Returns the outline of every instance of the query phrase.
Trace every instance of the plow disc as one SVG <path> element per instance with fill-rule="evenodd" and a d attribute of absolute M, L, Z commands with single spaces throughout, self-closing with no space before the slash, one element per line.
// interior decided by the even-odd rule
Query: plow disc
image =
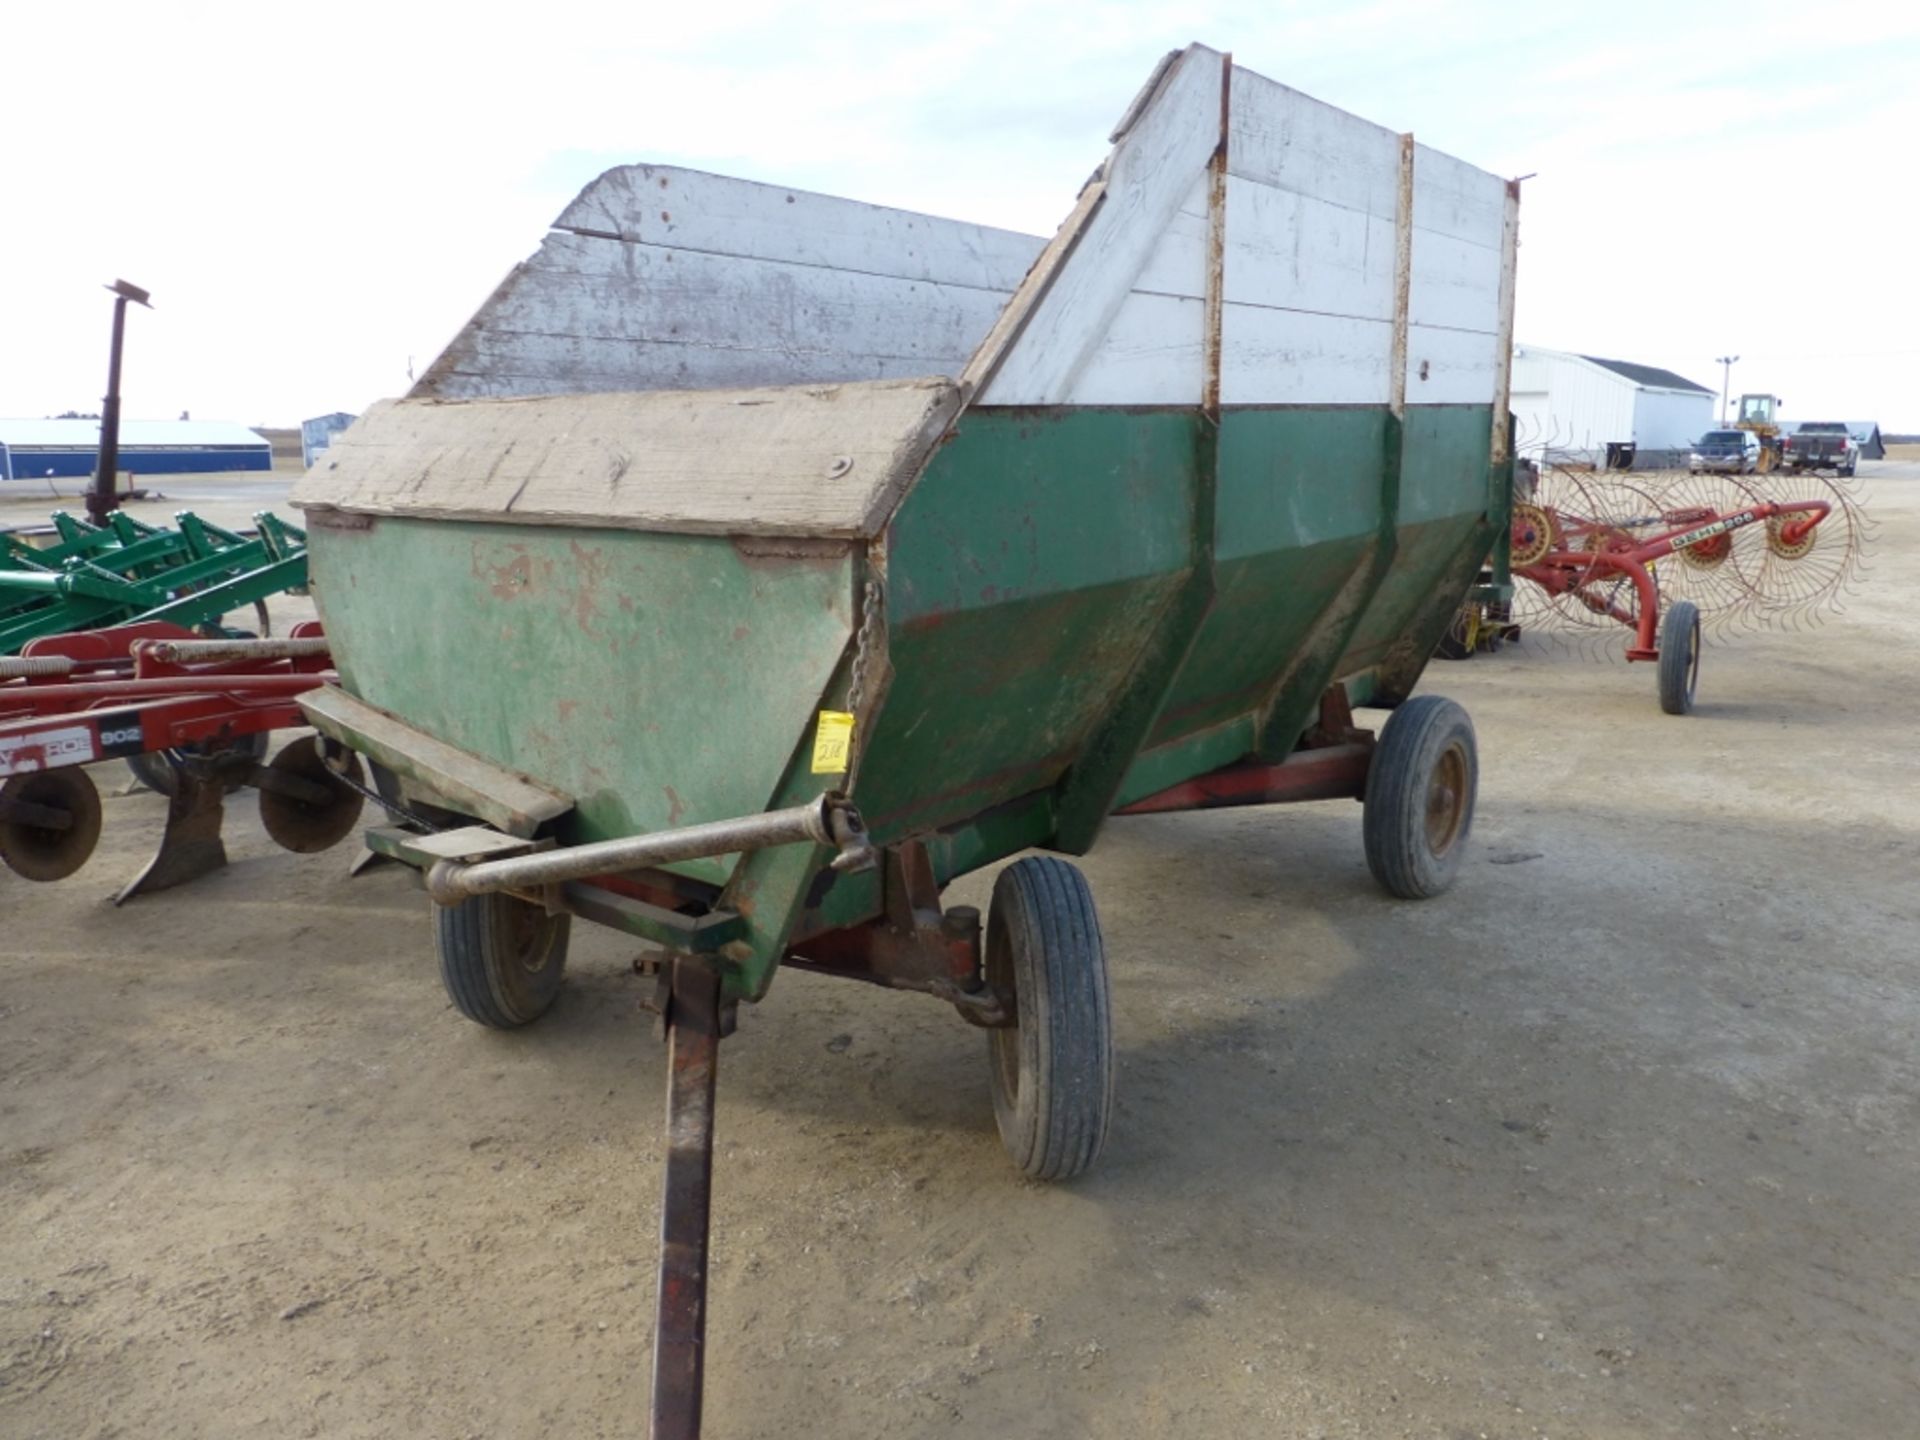
<path fill-rule="evenodd" d="M 92 854 L 101 833 L 102 813 L 98 792 L 88 774 L 76 768 L 28 772 L 10 777 L 0 788 L 0 857 L 13 871 L 29 881 L 60 881 L 77 872 Z"/>
<path fill-rule="evenodd" d="M 355 784 L 364 784 L 364 774 L 357 756 L 348 751 L 342 771 L 338 773 L 328 764 L 314 735 L 297 738 L 284 746 L 258 777 L 260 819 L 270 838 L 282 848 L 297 853 L 316 853 L 331 848 L 351 834 L 359 820 L 364 802 L 360 794 L 339 779 L 342 772 Z"/>

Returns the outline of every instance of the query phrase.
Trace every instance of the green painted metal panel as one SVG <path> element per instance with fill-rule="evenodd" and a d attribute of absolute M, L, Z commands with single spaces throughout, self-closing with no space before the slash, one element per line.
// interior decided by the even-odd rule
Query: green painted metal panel
<path fill-rule="evenodd" d="M 1383 408 L 1350 406 L 1230 410 L 1223 415 L 1216 523 L 1217 594 L 1214 607 L 1148 742 L 1155 747 L 1257 709 L 1310 638 L 1323 613 L 1344 582 L 1363 566 L 1381 523 L 1382 467 L 1386 458 L 1388 414 Z"/>
<path fill-rule="evenodd" d="M 1474 537 L 1486 523 L 1492 416 L 1488 406 L 1409 407 L 1405 423 L 1401 485 L 1399 548 L 1394 565 L 1363 617 L 1340 667 L 1343 673 L 1377 664 L 1408 635 L 1411 620 L 1464 550 L 1473 549 L 1476 566 L 1487 550 Z"/>
<path fill-rule="evenodd" d="M 1180 411 L 970 411 L 904 501 L 887 537 L 889 643 L 895 679 L 863 760 L 856 797 L 881 841 L 969 815 L 1056 781 L 1112 707 L 1159 619 L 1188 573 L 1193 529 L 1195 413 Z"/>
<path fill-rule="evenodd" d="M 348 690 L 441 738 L 575 797 L 566 840 L 596 840 L 759 812 L 769 805 L 810 725 L 850 635 L 854 561 L 850 545 L 738 541 L 629 531 L 382 518 L 362 528 L 317 528 L 313 584 Z M 673 867 L 719 883 L 734 870 L 733 860 Z"/>

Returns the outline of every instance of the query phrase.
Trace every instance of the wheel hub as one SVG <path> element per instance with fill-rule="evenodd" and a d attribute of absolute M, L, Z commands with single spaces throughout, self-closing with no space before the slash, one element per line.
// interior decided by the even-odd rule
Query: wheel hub
<path fill-rule="evenodd" d="M 1435 856 L 1444 855 L 1457 840 L 1465 810 L 1467 787 L 1467 766 L 1465 753 L 1456 745 L 1448 748 L 1436 763 L 1428 785 L 1426 801 L 1425 830 L 1428 847 Z"/>

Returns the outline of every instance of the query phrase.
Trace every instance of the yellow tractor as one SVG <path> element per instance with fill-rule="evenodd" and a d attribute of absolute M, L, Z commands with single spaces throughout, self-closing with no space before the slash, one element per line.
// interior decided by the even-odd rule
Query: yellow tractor
<path fill-rule="evenodd" d="M 1757 467 L 1761 473 L 1771 472 L 1780 465 L 1783 457 L 1780 427 L 1775 418 L 1783 403 L 1778 396 L 1748 393 L 1740 396 L 1736 428 L 1754 433 L 1760 438 L 1761 449 Z"/>

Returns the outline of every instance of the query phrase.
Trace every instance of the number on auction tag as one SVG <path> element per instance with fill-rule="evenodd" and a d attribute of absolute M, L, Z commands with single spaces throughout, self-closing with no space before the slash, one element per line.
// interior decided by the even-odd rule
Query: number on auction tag
<path fill-rule="evenodd" d="M 825 710 L 819 712 L 812 758 L 812 774 L 844 774 L 848 771 L 855 718 L 851 713 Z"/>

